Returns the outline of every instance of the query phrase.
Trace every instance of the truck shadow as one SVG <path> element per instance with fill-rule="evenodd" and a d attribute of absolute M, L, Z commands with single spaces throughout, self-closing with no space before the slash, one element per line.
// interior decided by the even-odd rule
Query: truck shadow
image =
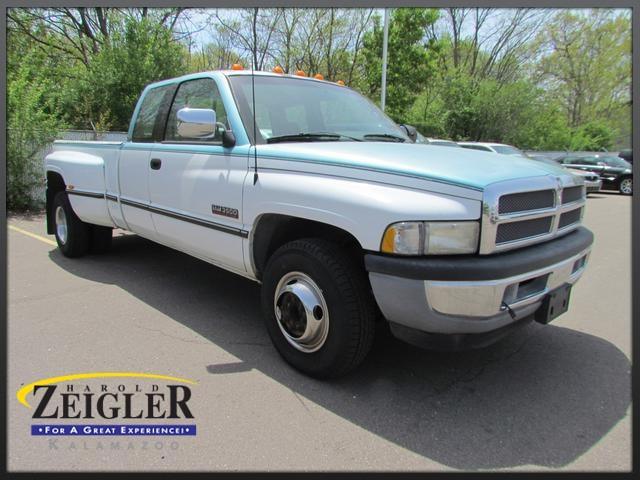
<path fill-rule="evenodd" d="M 203 359 L 202 369 L 212 375 L 229 374 L 256 369 L 300 395 L 376 435 L 447 466 L 460 469 L 489 469 L 533 465 L 556 468 L 572 462 L 592 447 L 625 416 L 630 403 L 630 361 L 617 347 L 599 338 L 565 328 L 532 324 L 497 344 L 482 350 L 459 353 L 437 353 L 414 348 L 390 338 L 379 341 L 363 366 L 349 376 L 333 381 L 317 381 L 300 374 L 284 364 L 273 347 L 263 326 L 259 303 L 259 285 L 188 256 L 132 235 L 114 238 L 113 250 L 108 254 L 75 260 L 64 258 L 56 249 L 50 253 L 51 260 L 70 273 L 93 281 L 116 285 L 237 357 L 241 362 L 219 365 L 209 364 Z"/>

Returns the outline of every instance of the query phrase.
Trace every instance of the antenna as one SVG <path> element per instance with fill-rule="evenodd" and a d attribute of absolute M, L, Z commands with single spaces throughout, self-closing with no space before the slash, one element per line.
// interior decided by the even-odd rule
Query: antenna
<path fill-rule="evenodd" d="M 258 167 L 257 144 L 257 130 L 256 113 L 255 90 L 255 83 L 254 66 L 255 54 L 251 62 L 252 93 L 253 113 L 253 119 L 254 147 L 254 174 L 253 185 L 256 185 L 258 178 Z M 254 52 L 256 52 L 256 37 L 254 34 Z M 257 7 L 256 9 L 256 15 L 257 13 Z"/>

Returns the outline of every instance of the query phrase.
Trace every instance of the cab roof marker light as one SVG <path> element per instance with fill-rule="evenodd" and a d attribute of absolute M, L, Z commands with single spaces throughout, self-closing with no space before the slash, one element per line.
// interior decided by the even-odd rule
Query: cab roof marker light
<path fill-rule="evenodd" d="M 282 74 L 284 73 L 284 70 L 279 66 L 275 66 L 272 70 L 273 73 Z"/>
<path fill-rule="evenodd" d="M 297 76 L 299 76 L 306 77 L 306 73 L 302 70 L 297 70 L 295 74 Z"/>
<path fill-rule="evenodd" d="M 243 66 L 242 65 L 238 63 L 234 63 L 231 68 L 233 70 L 243 70 Z"/>
<path fill-rule="evenodd" d="M 341 86 L 345 86 L 345 82 L 342 80 L 337 80 L 335 83 Z"/>
<path fill-rule="evenodd" d="M 324 76 L 320 73 L 316 73 L 313 78 L 317 79 L 318 80 L 324 80 Z"/>

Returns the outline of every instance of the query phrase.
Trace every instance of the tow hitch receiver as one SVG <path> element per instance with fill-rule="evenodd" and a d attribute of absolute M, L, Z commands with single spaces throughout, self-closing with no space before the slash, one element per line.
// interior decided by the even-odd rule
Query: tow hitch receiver
<path fill-rule="evenodd" d="M 567 283 L 555 289 L 547 294 L 538 310 L 534 314 L 535 321 L 546 325 L 560 315 L 566 312 L 568 309 L 572 285 Z"/>

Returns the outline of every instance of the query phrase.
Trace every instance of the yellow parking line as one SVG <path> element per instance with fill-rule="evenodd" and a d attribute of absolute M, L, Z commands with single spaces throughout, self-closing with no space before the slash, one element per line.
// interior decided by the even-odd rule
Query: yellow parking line
<path fill-rule="evenodd" d="M 14 226 L 9 224 L 8 228 L 14 231 L 21 233 L 25 235 L 36 239 L 53 246 L 57 246 L 57 243 L 47 238 L 33 233 Z"/>

